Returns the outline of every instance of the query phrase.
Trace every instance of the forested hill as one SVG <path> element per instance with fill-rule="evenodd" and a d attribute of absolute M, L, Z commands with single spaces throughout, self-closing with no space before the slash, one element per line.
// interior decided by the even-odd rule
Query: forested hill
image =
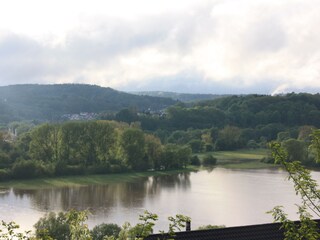
<path fill-rule="evenodd" d="M 232 96 L 198 103 L 191 107 L 181 107 L 177 106 L 168 108 L 168 116 L 170 121 L 170 125 L 177 129 L 198 128 L 207 128 L 213 126 L 222 127 L 228 125 L 236 126 L 242 128 L 256 128 L 254 127 L 270 124 L 281 124 L 287 126 L 313 125 L 320 128 L 320 93 L 315 95 L 303 93 L 298 94 L 290 93 L 290 94 L 274 96 L 260 95 Z"/>
<path fill-rule="evenodd" d="M 26 84 L 28 85 L 15 85 L 0 87 L 0 123 L 6 123 L 15 120 L 28 120 L 32 119 L 43 120 L 50 120 L 59 118 L 62 114 L 70 114 L 84 112 L 118 111 L 124 108 L 133 107 L 139 110 L 144 110 L 149 108 L 153 110 L 157 110 L 165 108 L 177 102 L 168 98 L 145 96 L 139 96 L 118 91 L 111 89 L 92 85 L 74 84 L 44 85 Z"/>
<path fill-rule="evenodd" d="M 219 98 L 224 97 L 229 95 L 223 94 L 225 95 L 217 94 L 201 94 L 181 93 L 174 92 L 154 91 L 144 91 L 142 92 L 131 92 L 134 94 L 146 96 L 162 97 L 171 98 L 171 99 L 180 101 L 185 102 L 194 102 L 206 100 L 210 100 Z"/>

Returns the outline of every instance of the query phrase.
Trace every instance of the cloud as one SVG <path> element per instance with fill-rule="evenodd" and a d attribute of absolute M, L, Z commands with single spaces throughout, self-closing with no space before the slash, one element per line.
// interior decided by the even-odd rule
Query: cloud
<path fill-rule="evenodd" d="M 74 11 L 79 13 L 75 16 L 68 16 L 72 8 L 70 4 L 65 5 L 61 19 L 54 22 L 52 13 L 47 20 L 45 12 L 40 13 L 48 27 L 48 35 L 43 26 L 23 33 L 22 20 L 13 23 L 13 16 L 6 18 L 12 21 L 8 26 L 0 26 L 0 85 L 23 83 L 91 83 L 126 90 L 156 90 L 171 91 L 241 93 L 249 92 L 270 93 L 281 91 L 320 91 L 319 71 L 320 51 L 317 46 L 320 41 L 320 33 L 316 30 L 320 23 L 320 16 L 316 9 L 320 4 L 317 0 L 301 1 L 295 0 L 271 1 L 261 0 L 187 1 L 182 11 L 176 1 L 165 1 L 156 8 L 145 1 L 136 1 L 139 6 L 147 6 L 145 10 L 128 3 L 128 7 L 122 14 L 120 4 L 109 8 L 100 1 L 96 0 L 94 6 L 83 4 L 75 5 Z M 64 30 L 57 30 L 63 21 L 67 21 Z M 60 1 L 58 5 L 52 5 L 54 12 L 58 12 Z M 6 20 L 2 15 L 1 20 Z"/>

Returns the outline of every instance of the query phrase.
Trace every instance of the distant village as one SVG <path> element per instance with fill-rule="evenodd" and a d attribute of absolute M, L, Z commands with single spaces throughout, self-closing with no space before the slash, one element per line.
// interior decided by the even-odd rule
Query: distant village
<path fill-rule="evenodd" d="M 61 119 L 62 118 L 64 120 L 72 120 L 70 121 L 79 120 L 93 120 L 97 118 L 98 116 L 98 114 L 97 113 L 93 113 L 83 112 L 79 114 L 66 114 L 62 115 Z"/>

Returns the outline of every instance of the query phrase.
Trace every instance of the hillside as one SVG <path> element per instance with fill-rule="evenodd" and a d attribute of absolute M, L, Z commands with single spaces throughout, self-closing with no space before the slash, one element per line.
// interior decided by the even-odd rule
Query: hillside
<path fill-rule="evenodd" d="M 29 84 L 25 85 L 15 85 L 0 87 L 0 123 L 7 123 L 16 120 L 54 120 L 58 119 L 65 114 L 75 114 L 83 112 L 113 112 L 118 111 L 124 108 L 133 107 L 142 110 L 148 109 L 157 110 L 165 108 L 176 103 L 173 99 L 147 96 L 141 96 L 117 91 L 113 89 L 90 85 L 71 84 L 49 85 L 42 85 Z"/>
<path fill-rule="evenodd" d="M 290 94 L 274 96 L 262 95 L 231 96 L 208 101 L 200 102 L 191 107 L 172 107 L 168 109 L 169 117 L 171 126 L 178 129 L 197 128 L 207 128 L 211 126 L 216 126 L 221 127 L 227 125 L 231 125 L 243 128 L 250 128 L 270 124 L 281 124 L 285 126 L 293 126 L 312 125 L 320 128 L 320 95 L 316 94 L 298 93 L 300 94 L 290 93 Z"/>
<path fill-rule="evenodd" d="M 161 97 L 170 98 L 174 100 L 185 102 L 194 102 L 206 100 L 211 100 L 227 96 L 229 95 L 209 94 L 201 94 L 181 93 L 173 92 L 153 91 L 143 91 L 141 92 L 132 92 L 132 93 L 137 95 L 146 96 Z"/>

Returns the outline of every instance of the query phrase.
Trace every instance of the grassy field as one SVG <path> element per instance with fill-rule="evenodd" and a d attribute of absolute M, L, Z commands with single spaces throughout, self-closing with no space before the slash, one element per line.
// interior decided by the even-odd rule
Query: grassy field
<path fill-rule="evenodd" d="M 276 167 L 272 164 L 268 164 L 260 162 L 262 158 L 267 156 L 269 152 L 269 150 L 265 149 L 255 149 L 251 150 L 245 149 L 246 150 L 226 151 L 221 151 L 199 154 L 197 155 L 199 156 L 201 160 L 205 155 L 210 154 L 217 158 L 217 166 L 224 167 L 224 168 L 243 169 L 252 169 L 267 168 Z"/>
<path fill-rule="evenodd" d="M 21 189 L 36 189 L 56 187 L 77 186 L 83 186 L 97 184 L 106 184 L 124 182 L 131 182 L 139 179 L 144 177 L 166 175 L 171 175 L 183 172 L 187 172 L 194 171 L 198 170 L 199 168 L 191 166 L 183 170 L 161 171 L 154 171 L 131 173 L 108 174 L 104 175 L 92 175 L 70 176 L 58 177 L 48 178 L 44 178 L 28 180 L 14 180 L 6 182 L 0 182 L 0 188 L 9 188 L 11 187 Z"/>

